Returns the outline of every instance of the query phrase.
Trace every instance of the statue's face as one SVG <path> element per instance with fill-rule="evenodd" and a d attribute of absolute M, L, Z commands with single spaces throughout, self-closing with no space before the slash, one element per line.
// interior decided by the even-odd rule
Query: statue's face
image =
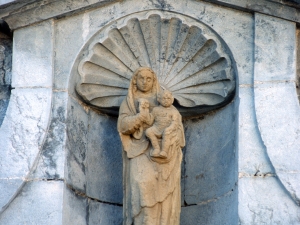
<path fill-rule="evenodd" d="M 150 71 L 144 70 L 145 71 L 141 71 L 137 76 L 137 86 L 138 90 L 142 91 L 143 92 L 150 92 L 148 91 L 152 90 L 154 79 L 153 75 Z"/>
<path fill-rule="evenodd" d="M 161 96 L 160 95 L 159 101 L 162 106 L 167 107 L 171 106 L 173 103 L 174 99 L 172 95 L 173 94 L 166 93 L 164 94 Z"/>

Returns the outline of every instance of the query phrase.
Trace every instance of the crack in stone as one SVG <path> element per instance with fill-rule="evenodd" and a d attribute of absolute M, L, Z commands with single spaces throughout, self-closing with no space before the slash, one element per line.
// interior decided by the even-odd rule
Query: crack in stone
<path fill-rule="evenodd" d="M 270 172 L 262 173 L 258 173 L 261 171 L 257 170 L 254 174 L 245 173 L 241 172 L 239 174 L 239 179 L 245 177 L 262 177 L 260 178 L 269 177 L 277 177 L 277 174 L 275 173 Z"/>
<path fill-rule="evenodd" d="M 87 194 L 76 189 L 72 186 L 71 185 L 66 183 L 66 185 L 74 194 L 79 196 L 82 197 L 89 199 L 87 200 L 91 200 L 101 203 L 111 205 L 118 206 L 122 207 L 123 205 L 124 204 L 114 203 L 110 203 L 112 202 L 103 201 L 95 198 L 89 197 L 91 196 L 85 195 Z"/>
<path fill-rule="evenodd" d="M 211 202 L 215 202 L 221 199 L 222 198 L 229 196 L 233 193 L 237 186 L 237 182 L 236 182 L 233 188 L 224 194 L 218 197 L 214 198 L 204 201 L 197 203 L 190 204 L 186 203 L 186 201 L 183 202 L 185 203 L 183 207 L 196 206 L 203 205 L 207 204 Z"/>

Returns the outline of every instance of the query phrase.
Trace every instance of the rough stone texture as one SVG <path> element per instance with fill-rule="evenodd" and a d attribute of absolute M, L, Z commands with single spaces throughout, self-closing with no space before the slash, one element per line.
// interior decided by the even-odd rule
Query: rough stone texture
<path fill-rule="evenodd" d="M 1 189 L 6 191 L 1 193 L 0 201 L 1 207 L 0 222 L 6 224 L 62 224 L 62 202 L 63 184 L 62 180 L 64 172 L 64 158 L 66 106 L 67 92 L 52 92 L 52 60 L 53 54 L 52 47 L 52 21 L 42 23 L 16 31 L 14 36 L 13 79 L 12 77 L 14 87 L 6 117 L 0 130 L 0 148 L 3 153 L 1 157 L 1 177 L 0 181 Z M 14 212 L 18 212 L 16 217 Z M 27 37 L 35 37 L 30 39 Z M 48 180 L 55 179 L 55 181 Z"/>
<path fill-rule="evenodd" d="M 92 111 L 90 113 L 88 146 L 86 162 L 87 196 L 106 202 L 117 203 L 122 204 L 123 199 L 122 176 L 122 147 L 117 128 L 117 123 L 116 118 L 110 118 L 106 116 L 102 116 Z"/>
<path fill-rule="evenodd" d="M 68 184 L 69 184 L 74 188 L 83 192 L 88 196 L 105 202 L 122 203 L 122 149 L 117 130 L 116 119 L 110 118 L 106 116 L 102 116 L 90 110 L 85 111 L 84 108 L 72 99 L 69 101 L 70 109 L 68 112 L 68 121 L 67 132 L 68 136 L 67 145 L 67 164 L 65 176 Z"/>
<path fill-rule="evenodd" d="M 239 205 L 240 203 L 239 212 L 239 222 L 241 225 L 264 224 L 282 224 L 296 225 L 300 224 L 300 209 L 295 203 L 285 190 L 285 189 L 280 182 L 276 177 L 267 177 L 263 178 L 257 177 L 253 177 L 245 178 L 245 177 L 239 180 Z"/>
<path fill-rule="evenodd" d="M 11 83 L 11 79 L 12 61 L 12 42 L 9 38 L 1 37 L 0 35 L 0 85 L 10 85 Z"/>
<path fill-rule="evenodd" d="M 52 102 L 51 119 L 46 138 L 42 148 L 39 160 L 35 171 L 30 177 L 33 179 L 39 178 L 40 179 L 59 179 L 64 178 L 65 153 L 66 129 L 66 112 L 67 98 L 68 96 L 66 92 L 54 92 L 52 95 Z"/>
<path fill-rule="evenodd" d="M 20 27 L 52 18 L 60 17 L 77 13 L 85 9 L 89 9 L 93 7 L 105 6 L 105 4 L 114 3 L 119 1 L 107 0 L 97 1 L 95 0 L 87 2 L 78 0 L 74 0 L 71 2 L 46 0 L 48 1 L 37 1 L 31 0 L 23 1 L 1 0 L 4 1 L 4 5 L 0 5 L 1 10 L 0 17 L 4 18 L 9 24 L 12 29 L 16 29 Z M 297 1 L 267 0 L 203 0 L 205 1 L 224 6 L 237 9 L 248 12 L 250 11 L 254 12 L 258 12 L 276 17 L 280 17 L 289 20 L 300 22 L 299 16 L 300 14 L 299 5 Z M 150 2 L 151 4 L 155 4 L 157 8 L 165 10 L 171 8 L 173 1 L 165 1 L 155 0 Z M 181 1 L 184 5 L 188 0 Z M 201 2 L 199 0 L 195 2 Z"/>
<path fill-rule="evenodd" d="M 263 83 L 255 86 L 255 96 L 256 110 L 258 121 L 258 125 L 269 156 L 279 178 L 283 184 L 294 198 L 300 204 L 299 182 L 298 178 L 300 173 L 299 162 L 300 155 L 299 151 L 300 139 L 300 132 L 298 124 L 300 123 L 300 112 L 298 100 L 295 89 L 295 83 L 268 83 Z M 284 178 L 287 174 L 290 178 Z M 291 176 L 295 176 L 295 178 L 291 180 Z"/>
<path fill-rule="evenodd" d="M 28 27 L 16 30 L 14 33 L 13 48 L 14 53 L 13 56 L 13 68 L 12 87 L 52 87 L 52 56 L 53 52 L 52 21 L 47 21 L 42 23 Z"/>
<path fill-rule="evenodd" d="M 295 80 L 296 40 L 296 36 L 295 23 L 276 18 L 263 15 L 259 14 L 255 14 L 255 76 L 254 78 L 255 82 L 274 81 L 286 81 Z"/>
<path fill-rule="evenodd" d="M 74 191 L 70 190 L 67 186 L 64 186 L 64 193 L 63 200 L 64 202 L 63 207 L 62 224 L 67 225 L 71 224 L 82 225 L 87 225 L 88 205 L 88 199 L 85 197 L 80 196 L 75 194 Z"/>
<path fill-rule="evenodd" d="M 234 188 L 237 182 L 237 173 L 236 136 L 237 120 L 236 107 L 234 103 L 232 103 L 223 109 L 210 115 L 205 116 L 202 120 L 193 120 L 189 121 L 184 124 L 186 131 L 185 133 L 186 137 L 185 170 L 185 182 L 184 189 L 185 201 L 187 205 L 199 204 L 214 198 L 220 197 Z"/>
<path fill-rule="evenodd" d="M 1 212 L 4 210 L 21 189 L 24 182 L 35 167 L 38 161 L 40 149 L 44 143 L 44 138 L 47 131 L 50 114 L 52 93 L 51 89 L 52 75 L 52 35 L 51 37 L 52 26 L 52 22 L 45 22 L 35 26 L 20 30 L 15 32 L 13 50 L 14 55 L 12 61 L 13 66 L 12 77 L 12 86 L 17 87 L 12 90 L 9 105 L 2 125 L 0 128 L 0 148 L 2 153 L 0 157 L 1 164 L 0 173 L 1 184 L 4 189 L 9 189 L 9 191 L 1 193 Z M 29 39 L 32 34 L 35 38 Z M 10 82 L 8 78 L 6 82 Z M 7 181 L 12 179 L 12 182 Z"/>
<path fill-rule="evenodd" d="M 66 162 L 65 175 L 66 183 L 70 185 L 74 188 L 83 192 L 87 191 L 86 190 L 86 166 L 85 162 L 88 143 L 89 121 L 89 116 L 88 111 L 85 111 L 84 108 L 71 98 L 70 97 L 68 102 L 67 129 L 66 155 Z"/>
<path fill-rule="evenodd" d="M 23 187 L 22 186 L 24 182 L 22 178 L 1 178 L 0 181 L 0 186 L 1 190 L 6 190 L 2 192 L 0 196 L 0 202 L 1 210 L 0 212 L 2 212 L 10 201 L 18 194 L 18 190 Z M 0 221 L 2 222 L 1 219 Z"/>
<path fill-rule="evenodd" d="M 12 41 L 7 37 L 4 35 L 0 33 L 0 128 L 2 123 L 5 116 L 9 101 L 10 95 L 11 83 L 12 51 Z"/>
<path fill-rule="evenodd" d="M 1 173 L 0 179 L 17 179 L 15 178 L 23 179 L 27 176 L 37 160 L 39 150 L 43 142 L 48 123 L 51 103 L 51 90 L 42 88 L 38 88 L 34 89 L 16 89 L 12 91 L 10 103 L 5 119 L 0 129 L 0 134 L 1 140 L 0 144 L 1 154 L 0 159 L 1 163 L 0 167 Z M 7 197 L 4 191 L 1 195 L 6 196 L 6 202 L 2 202 L 1 207 L 3 207 L 10 199 L 8 195 Z M 19 187 L 15 187 L 15 191 L 17 191 Z"/>
<path fill-rule="evenodd" d="M 297 51 L 296 60 L 297 58 L 296 67 L 297 73 L 296 80 L 296 84 L 298 99 L 300 103 L 300 29 L 297 29 L 296 33 L 296 37 L 297 41 L 296 39 L 297 44 L 296 47 Z"/>
<path fill-rule="evenodd" d="M 1 94 L 0 92 L 1 97 L 3 97 L 1 100 L 0 98 L 0 126 L 1 126 L 3 121 L 6 114 L 6 111 L 9 103 L 10 91 L 11 93 L 10 88 L 10 87 L 1 86 L 0 88 L 1 90 L 0 89 Z M 2 96 L 4 95 L 4 97 Z"/>
<path fill-rule="evenodd" d="M 259 0 L 204 0 L 206 1 L 220 4 L 229 7 L 231 7 L 243 10 L 250 11 L 258 12 L 264 14 L 282 18 L 288 20 L 299 22 L 300 10 L 294 7 L 285 6 L 286 2 L 285 2 L 281 0 L 265 0 L 267 1 Z"/>
<path fill-rule="evenodd" d="M 235 207 L 237 201 L 238 195 L 237 187 L 232 187 L 234 188 L 224 195 L 206 202 L 204 202 L 198 205 L 194 205 L 182 207 L 181 216 L 181 220 L 180 225 L 202 224 L 221 225 L 229 225 L 238 224 L 238 218 L 236 217 L 237 213 L 237 207 Z"/>
<path fill-rule="evenodd" d="M 35 181 L 26 183 L 25 186 L 20 193 L 9 206 L 0 216 L 1 224 L 11 225 L 22 224 L 40 224 L 42 225 L 61 224 L 62 212 L 63 186 L 63 182 L 59 181 Z"/>
<path fill-rule="evenodd" d="M 264 145 L 261 139 L 256 120 L 255 112 L 253 94 L 254 96 L 254 91 L 252 86 L 240 86 L 239 91 L 240 102 L 239 107 L 239 154 L 239 170 L 240 176 L 250 176 L 254 174 L 258 176 L 270 173 L 275 173 L 270 161 Z"/>
<path fill-rule="evenodd" d="M 123 220 L 122 207 L 114 205 L 109 204 L 105 204 L 95 201 L 91 200 L 89 203 L 89 214 L 88 219 L 89 223 L 88 224 L 110 225 L 121 225 Z"/>
<path fill-rule="evenodd" d="M 256 23 L 255 28 L 255 66 L 254 81 L 255 87 L 254 91 L 255 99 L 255 106 L 258 125 L 262 139 L 266 148 L 271 161 L 279 178 L 284 186 L 293 197 L 299 206 L 300 205 L 299 186 L 297 179 L 299 177 L 300 169 L 298 160 L 300 157 L 299 147 L 300 143 L 300 132 L 298 124 L 300 123 L 300 111 L 299 102 L 296 93 L 296 57 L 296 39 L 296 29 L 294 23 L 285 21 L 267 16 L 256 14 L 255 19 Z M 278 56 L 280 54 L 280 61 Z"/>
<path fill-rule="evenodd" d="M 74 62 L 74 57 L 79 49 L 81 48 L 82 43 L 87 40 L 82 40 L 84 33 L 89 33 L 85 30 L 89 30 L 89 18 L 84 20 L 87 20 L 86 24 L 82 21 L 85 17 L 86 13 L 79 16 L 72 17 L 62 20 L 56 21 L 55 26 L 55 45 L 54 50 L 55 48 L 56 54 L 54 60 L 54 76 L 53 83 L 54 89 L 59 90 L 67 90 L 71 72 L 72 65 Z M 77 38 L 71 38 L 75 36 Z M 73 87 L 70 91 L 72 91 Z"/>

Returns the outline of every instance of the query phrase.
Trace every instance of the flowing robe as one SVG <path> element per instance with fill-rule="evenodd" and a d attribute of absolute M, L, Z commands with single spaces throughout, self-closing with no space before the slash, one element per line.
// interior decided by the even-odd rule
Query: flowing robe
<path fill-rule="evenodd" d="M 131 87 L 130 86 L 128 95 L 122 103 L 120 108 L 118 122 L 118 129 L 123 146 L 123 225 L 179 225 L 180 221 L 181 197 L 180 185 L 181 169 L 182 153 L 181 149 L 185 144 L 182 122 L 180 122 L 179 129 L 175 132 L 169 152 L 169 162 L 165 163 L 154 162 L 150 155 L 152 147 L 150 142 L 145 136 L 145 131 L 149 126 L 139 120 L 135 104 L 136 100 L 133 96 Z M 142 129 L 143 134 L 140 139 L 136 139 L 133 134 L 136 132 L 141 132 Z M 150 111 L 157 105 L 150 104 Z M 156 98 L 157 91 L 151 97 Z M 141 130 L 139 124 L 143 125 Z"/>

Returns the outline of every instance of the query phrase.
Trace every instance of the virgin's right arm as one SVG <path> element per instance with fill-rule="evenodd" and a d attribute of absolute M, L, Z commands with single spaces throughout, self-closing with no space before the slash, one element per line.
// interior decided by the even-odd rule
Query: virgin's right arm
<path fill-rule="evenodd" d="M 120 132 L 127 135 L 132 134 L 142 125 L 142 121 L 139 114 L 137 114 L 133 116 L 124 115 L 120 115 L 121 119 L 120 124 Z"/>

